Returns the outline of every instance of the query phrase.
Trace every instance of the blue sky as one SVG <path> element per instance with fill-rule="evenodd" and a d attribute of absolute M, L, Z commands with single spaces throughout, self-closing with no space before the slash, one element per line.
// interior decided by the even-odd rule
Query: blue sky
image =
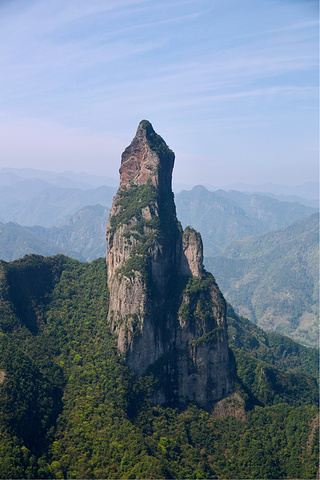
<path fill-rule="evenodd" d="M 261 184 L 269 182 L 292 185 L 318 180 L 318 1 L 308 0 L 58 0 L 0 0 L 0 138 L 2 150 L 0 167 L 29 167 L 55 171 L 72 170 L 100 174 L 117 178 L 121 153 L 133 137 L 140 119 L 148 119 L 176 154 L 174 181 L 188 184 L 207 183 L 220 186 L 236 182 Z"/>

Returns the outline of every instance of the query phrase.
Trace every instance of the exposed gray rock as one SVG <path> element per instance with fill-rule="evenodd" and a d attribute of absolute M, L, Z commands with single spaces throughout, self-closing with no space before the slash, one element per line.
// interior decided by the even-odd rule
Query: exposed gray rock
<path fill-rule="evenodd" d="M 194 401 L 211 409 L 216 401 L 231 393 L 233 389 L 233 365 L 229 352 L 227 339 L 225 302 L 211 274 L 206 273 L 203 266 L 203 250 L 200 234 L 189 227 L 183 232 L 177 219 L 171 186 L 174 155 L 160 136 L 156 134 L 148 121 L 142 121 L 131 144 L 123 153 L 120 171 L 120 187 L 114 199 L 107 227 L 107 244 L 108 286 L 110 290 L 110 299 L 108 321 L 117 338 L 117 345 L 128 366 L 140 375 L 152 371 L 159 380 L 159 388 L 153 399 L 159 403 L 185 404 L 189 401 Z"/>
<path fill-rule="evenodd" d="M 182 242 L 183 252 L 182 256 L 181 267 L 181 273 L 188 276 L 193 276 L 200 277 L 204 273 L 203 262 L 203 247 L 202 240 L 200 234 L 190 227 L 188 227 L 183 231 Z"/>

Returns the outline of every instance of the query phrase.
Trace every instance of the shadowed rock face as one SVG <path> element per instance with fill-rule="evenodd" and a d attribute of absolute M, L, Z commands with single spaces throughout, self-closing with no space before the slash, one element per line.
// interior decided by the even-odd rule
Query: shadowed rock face
<path fill-rule="evenodd" d="M 110 291 L 108 321 L 117 338 L 118 347 L 128 366 L 140 375 L 150 371 L 159 378 L 159 388 L 153 399 L 159 403 L 183 405 L 191 400 L 211 409 L 215 402 L 231 392 L 233 387 L 233 367 L 228 348 L 225 317 L 225 301 L 212 276 L 204 271 L 203 264 L 202 242 L 200 235 L 189 227 L 183 232 L 177 218 L 171 185 L 174 155 L 160 136 L 155 133 L 150 123 L 144 120 L 140 123 L 135 138 L 123 153 L 120 170 L 120 187 L 114 199 L 107 227 L 107 243 L 108 286 Z"/>
<path fill-rule="evenodd" d="M 190 276 L 200 277 L 204 274 L 203 259 L 203 246 L 200 234 L 190 227 L 187 227 L 183 233 L 182 240 L 182 244 L 183 252 L 181 260 L 181 273 L 185 275 Z"/>

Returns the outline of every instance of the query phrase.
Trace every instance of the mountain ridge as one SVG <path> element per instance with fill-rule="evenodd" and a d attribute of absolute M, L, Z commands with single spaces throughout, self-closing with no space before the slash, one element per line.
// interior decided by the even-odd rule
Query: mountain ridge
<path fill-rule="evenodd" d="M 182 191 L 176 197 L 176 206 L 178 214 L 183 226 L 191 225 L 202 233 L 205 256 L 214 256 L 219 254 L 228 241 L 282 228 L 299 219 L 314 213 L 318 210 L 298 203 L 282 202 L 260 194 L 246 194 L 234 191 L 226 192 L 222 190 L 212 192 L 201 186 L 196 186 L 190 191 Z"/>
<path fill-rule="evenodd" d="M 319 257 L 318 249 L 319 243 L 319 215 L 316 213 L 309 217 L 299 220 L 286 228 L 260 235 L 232 241 L 224 249 L 220 256 L 205 258 L 206 266 L 209 270 L 214 271 L 217 280 L 228 301 L 244 315 L 266 330 L 274 330 L 291 336 L 295 339 L 308 345 L 314 346 L 318 345 L 318 291 L 319 279 L 318 275 Z"/>
<path fill-rule="evenodd" d="M 105 227 L 110 210 L 108 208 L 98 204 L 86 206 L 71 216 L 66 224 L 59 227 L 28 226 L 21 226 L 13 222 L 9 222 L 5 224 L 0 224 L 0 258 L 6 261 L 12 261 L 31 253 L 47 256 L 53 255 L 61 253 L 67 255 L 80 261 L 91 261 L 97 258 L 105 256 L 106 249 L 105 232 Z"/>

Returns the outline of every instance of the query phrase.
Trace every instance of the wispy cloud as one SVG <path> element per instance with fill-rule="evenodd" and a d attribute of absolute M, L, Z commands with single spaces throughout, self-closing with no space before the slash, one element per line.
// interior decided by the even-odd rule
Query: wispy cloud
<path fill-rule="evenodd" d="M 228 117 L 231 125 L 241 124 L 245 111 L 246 125 L 267 125 L 271 117 L 284 116 L 289 109 L 298 119 L 302 114 L 302 105 L 313 113 L 309 120 L 313 126 L 317 96 L 317 73 L 318 69 L 317 22 L 299 2 L 285 10 L 280 3 L 263 0 L 256 6 L 247 0 L 222 2 L 214 0 L 160 0 L 156 2 L 149 0 L 67 0 L 32 0 L 25 2 L 17 0 L 0 5 L 0 109 L 15 118 L 20 133 L 19 118 L 35 119 L 32 128 L 42 122 L 47 133 L 51 127 L 55 133 L 53 137 L 73 138 L 69 131 L 75 128 L 92 136 L 115 126 L 121 131 L 134 122 L 146 116 L 160 120 L 160 124 L 183 123 L 185 127 L 201 133 L 201 129 L 219 128 L 218 118 L 226 125 Z M 198 148 L 191 138 L 187 140 L 190 149 Z M 63 137 L 62 129 L 69 133 Z"/>

